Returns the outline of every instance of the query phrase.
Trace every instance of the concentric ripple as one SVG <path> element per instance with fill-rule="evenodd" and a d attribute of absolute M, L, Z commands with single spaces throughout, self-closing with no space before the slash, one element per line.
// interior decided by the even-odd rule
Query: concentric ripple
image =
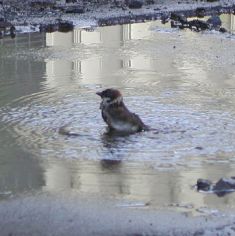
<path fill-rule="evenodd" d="M 109 136 L 105 134 L 105 126 L 101 119 L 98 102 L 89 96 L 89 94 L 84 94 L 80 96 L 74 95 L 60 97 L 59 101 L 46 102 L 45 97 L 42 103 L 40 96 L 36 97 L 31 97 L 32 102 L 27 101 L 29 98 L 19 101 L 17 107 L 10 107 L 6 108 L 1 111 L 1 119 L 5 124 L 5 126 L 16 138 L 17 143 L 29 151 L 37 155 L 41 158 L 53 157 L 67 159 L 88 159 L 92 160 L 113 159 L 132 161 L 143 161 L 152 163 L 155 167 L 170 168 L 176 166 L 197 166 L 204 162 L 229 161 L 234 160 L 235 146 L 234 147 L 235 135 L 235 118 L 227 112 L 213 111 L 202 111 L 186 107 L 175 105 L 157 103 L 155 97 L 128 97 L 126 100 L 129 106 L 135 108 L 135 112 L 141 115 L 144 121 L 151 126 L 153 130 L 123 137 Z M 74 133 L 79 134 L 76 136 L 59 135 L 59 128 L 65 125 Z M 141 104 L 146 107 L 144 113 L 141 108 Z"/>
<path fill-rule="evenodd" d="M 1 129 L 14 138 L 1 141 L 8 148 L 15 143 L 28 152 L 35 154 L 39 158 L 100 160 L 104 159 L 134 161 L 146 164 L 150 163 L 153 168 L 167 168 L 199 166 L 202 162 L 215 163 L 225 162 L 230 163 L 234 162 L 235 146 L 235 111 L 234 107 L 235 101 L 234 90 L 235 86 L 234 67 L 234 40 L 228 39 L 227 34 L 223 35 L 166 29 L 159 29 L 158 22 L 150 22 L 143 24 L 124 25 L 108 28 L 98 28 L 91 32 L 85 32 L 80 29 L 76 29 L 66 35 L 62 34 L 46 34 L 45 44 L 50 43 L 48 47 L 24 48 L 14 50 L 6 56 L 2 55 L 3 68 L 8 68 L 7 73 L 3 74 L 1 94 L 2 101 L 0 111 Z M 114 86 L 123 92 L 127 105 L 131 111 L 136 112 L 153 130 L 123 137 L 105 135 L 105 125 L 101 117 L 99 107 L 99 101 L 95 94 L 96 90 Z M 59 134 L 60 128 L 64 126 L 76 135 L 70 136 Z"/>

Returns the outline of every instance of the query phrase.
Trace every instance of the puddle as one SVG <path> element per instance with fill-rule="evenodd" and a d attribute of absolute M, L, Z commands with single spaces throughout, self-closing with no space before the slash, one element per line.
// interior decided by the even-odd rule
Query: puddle
<path fill-rule="evenodd" d="M 235 115 L 235 97 L 234 93 L 235 83 L 235 55 L 233 34 L 220 34 L 211 32 L 197 33 L 187 30 L 172 29 L 156 21 L 140 24 L 104 27 L 89 31 L 78 29 L 68 33 L 27 34 L 18 36 L 14 40 L 5 38 L 1 41 L 0 62 L 0 145 L 0 170 L 1 175 L 0 192 L 16 193 L 35 190 L 51 191 L 58 189 L 70 190 L 76 188 L 79 192 L 122 197 L 135 203 L 149 203 L 149 207 L 176 204 L 182 205 L 188 204 L 196 209 L 204 206 L 221 208 L 235 206 L 235 194 L 230 194 L 222 198 L 198 193 L 191 188 L 199 178 L 215 179 L 232 176 L 235 163 Z M 105 125 L 102 120 L 99 108 L 100 99 L 94 93 L 108 87 L 119 88 L 123 93 L 126 105 L 134 112 L 140 115 L 144 122 L 160 132 L 151 131 L 136 134 L 126 137 L 110 137 L 105 135 Z M 225 15 L 221 17 L 224 27 L 234 31 L 234 15 Z M 69 137 L 59 134 L 59 128 L 67 124 L 78 136 Z"/>

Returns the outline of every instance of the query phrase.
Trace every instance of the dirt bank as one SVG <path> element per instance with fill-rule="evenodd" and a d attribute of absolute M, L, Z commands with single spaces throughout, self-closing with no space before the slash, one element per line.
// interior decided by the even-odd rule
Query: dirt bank
<path fill-rule="evenodd" d="M 103 1 L 66 1 L 71 3 L 63 3 L 63 1 L 43 0 L 29 0 L 22 2 L 13 0 L 9 1 L 2 1 L 0 8 L 0 26 L 3 34 L 9 32 L 15 32 L 40 31 L 38 30 L 52 32 L 57 30 L 68 31 L 75 26 L 81 27 L 100 26 L 129 23 L 142 22 L 150 20 L 160 19 L 162 17 L 166 17 L 173 12 L 183 14 L 186 16 L 201 16 L 211 14 L 234 13 L 235 5 L 235 0 L 225 0 L 209 2 L 204 2 L 192 0 L 183 0 L 179 1 L 169 0 L 165 0 L 145 1 L 136 8 L 126 2 L 121 0 Z M 10 31 L 11 26 L 15 27 Z"/>
<path fill-rule="evenodd" d="M 66 193 L 64 192 L 40 193 L 32 195 L 24 196 L 1 202 L 0 207 L 1 214 L 0 218 L 1 236 L 7 236 L 12 235 L 17 236 L 36 235 L 55 235 L 59 236 L 68 235 L 72 236 L 75 235 L 83 236 L 96 235 L 127 235 L 131 236 L 138 235 L 159 235 L 186 236 L 197 235 L 214 236 L 235 235 L 234 227 L 235 221 L 234 216 L 227 214 L 212 214 L 201 216 L 195 216 L 170 210 L 163 210 L 151 208 L 151 205 L 144 206 L 144 205 L 127 203 L 117 199 L 106 199 L 93 196 L 83 196 L 75 192 Z"/>

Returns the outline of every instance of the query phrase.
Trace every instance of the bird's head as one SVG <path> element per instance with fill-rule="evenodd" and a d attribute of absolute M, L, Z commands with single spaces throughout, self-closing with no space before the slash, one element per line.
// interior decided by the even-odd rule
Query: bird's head
<path fill-rule="evenodd" d="M 108 105 L 113 104 L 120 104 L 123 100 L 123 98 L 119 90 L 115 89 L 110 88 L 112 89 L 107 89 L 101 92 L 97 92 L 96 94 L 101 97 L 103 103 Z"/>

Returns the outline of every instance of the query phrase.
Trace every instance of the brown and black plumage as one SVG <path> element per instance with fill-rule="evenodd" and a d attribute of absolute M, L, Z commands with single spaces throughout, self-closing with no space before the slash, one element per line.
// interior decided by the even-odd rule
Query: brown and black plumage
<path fill-rule="evenodd" d="M 146 130 L 148 130 L 148 128 L 143 122 L 137 114 L 130 112 L 123 102 L 123 98 L 121 94 L 118 90 L 114 89 L 107 89 L 105 90 L 97 93 L 101 98 L 102 100 L 100 106 L 102 117 L 103 119 L 107 124 L 110 130 L 114 130 L 120 132 L 131 133 L 138 132 Z"/>

